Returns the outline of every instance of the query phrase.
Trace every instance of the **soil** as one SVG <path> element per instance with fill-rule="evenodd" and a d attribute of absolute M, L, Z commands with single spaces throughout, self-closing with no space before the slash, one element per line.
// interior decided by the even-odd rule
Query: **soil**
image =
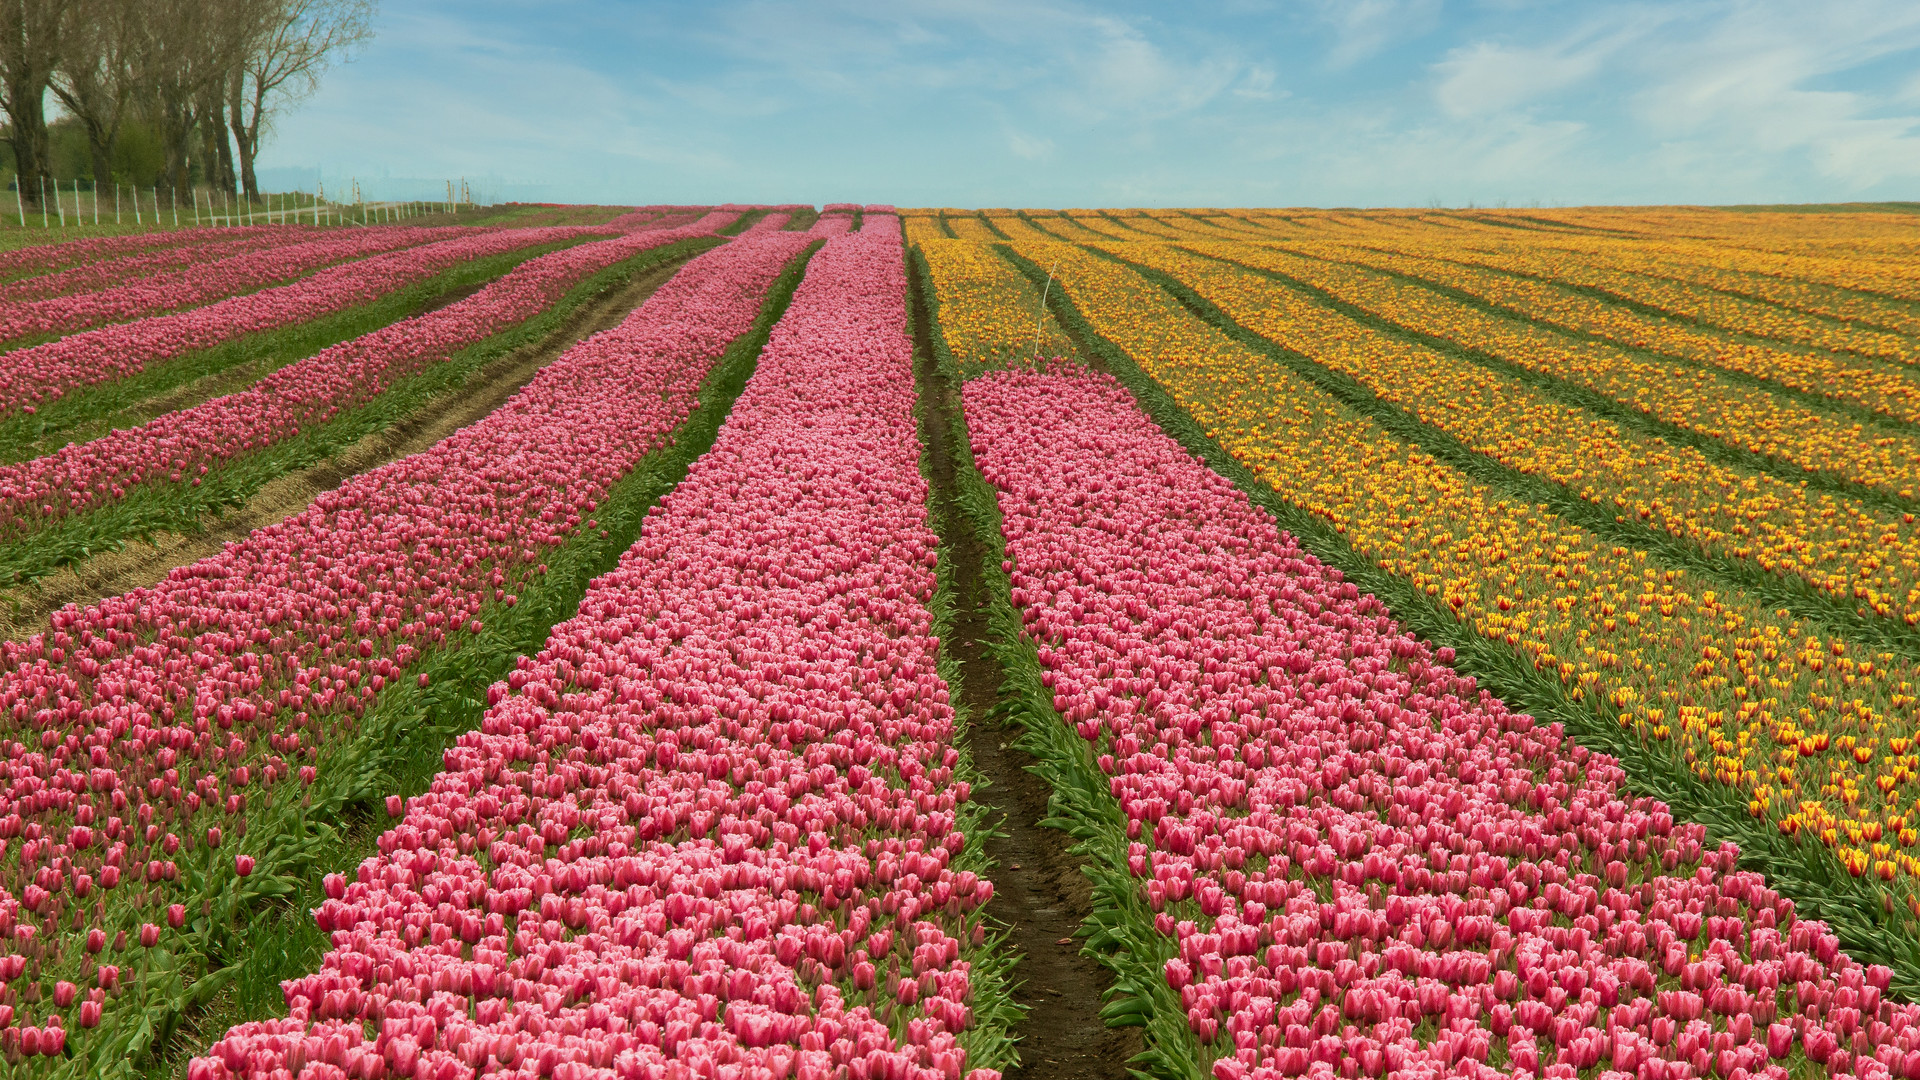
<path fill-rule="evenodd" d="M 19 640 L 48 629 L 51 614 L 68 604 L 82 605 L 160 582 L 173 569 L 218 553 L 226 543 L 241 540 L 256 529 L 279 522 L 306 508 L 315 497 L 372 468 L 421 451 L 499 408 L 540 370 L 582 338 L 617 325 L 677 271 L 683 260 L 673 260 L 619 284 L 578 306 L 565 321 L 542 340 L 503 356 L 473 374 L 461 387 L 432 399 L 422 409 L 383 431 L 369 435 L 326 462 L 279 477 L 262 488 L 252 499 L 217 518 L 205 530 L 189 534 L 162 533 L 151 541 L 131 541 L 118 551 L 104 552 L 26 586 L 0 592 L 0 639 Z"/>
<path fill-rule="evenodd" d="M 935 366 L 921 292 L 915 287 L 916 361 L 929 411 L 925 431 L 933 479 L 937 529 L 955 567 L 955 610 L 951 631 L 941 642 L 961 666 L 960 697 L 972 719 L 968 745 L 976 768 L 990 781 L 985 797 L 1006 816 L 1000 835 L 987 844 L 987 853 L 997 861 L 990 912 L 1009 927 L 1009 942 L 1020 955 L 1013 998 L 1029 1011 L 1017 1031 L 1021 1064 L 1005 1073 L 1007 1080 L 1056 1080 L 1129 1077 L 1127 1061 L 1143 1049 L 1138 1027 L 1108 1028 L 1098 1014 L 1112 981 L 1111 972 L 1082 952 L 1076 934 L 1092 907 L 1090 885 L 1065 833 L 1039 824 L 1047 815 L 1050 789 L 1029 767 L 1034 760 L 1014 745 L 1018 730 L 993 713 L 1003 685 L 1000 667 L 985 645 L 988 636 L 987 599 L 981 577 L 983 550 L 956 507 L 956 466 L 950 441 L 952 415 L 959 406 L 959 392 Z"/>

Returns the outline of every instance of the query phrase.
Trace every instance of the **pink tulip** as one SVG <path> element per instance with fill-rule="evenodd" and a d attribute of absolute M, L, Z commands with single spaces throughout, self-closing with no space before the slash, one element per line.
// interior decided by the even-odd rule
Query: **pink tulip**
<path fill-rule="evenodd" d="M 584 597 L 579 612 L 494 690 L 482 728 L 457 739 L 429 790 L 408 799 L 357 874 L 326 878 L 316 920 L 337 945 L 318 971 L 285 985 L 292 1020 L 238 1025 L 209 1054 L 244 1075 L 267 1077 L 316 1041 L 328 1062 L 345 1062 L 362 1023 L 380 1016 L 382 1068 L 429 1067 L 424 1022 L 466 1069 L 511 1068 L 560 1075 L 578 1046 L 591 1056 L 613 1039 L 599 1017 L 634 1017 L 626 1066 L 641 1076 L 718 1041 L 740 1067 L 798 1076 L 810 1041 L 859 1040 L 870 1075 L 968 1074 L 956 1034 L 968 1025 L 970 913 L 984 895 L 977 874 L 953 866 L 967 842 L 955 829 L 968 789 L 954 776 L 953 713 L 937 670 L 928 604 L 934 583 L 913 403 L 898 223 L 877 211 L 861 232 L 831 238 L 816 258 L 713 448 L 648 518 L 638 543 Z M 881 1016 L 912 1007 L 903 1045 Z M 534 927 L 568 927 L 535 949 Z"/>
<path fill-rule="evenodd" d="M 1341 1044 L 1326 1056 L 1376 1075 L 1441 1075 L 1506 1038 L 1509 1069 L 1546 1078 L 1611 1064 L 1645 1080 L 1711 1073 L 1780 1080 L 1796 1028 L 1774 1021 L 1778 986 L 1821 1011 L 1802 1028 L 1808 1058 L 1840 1072 L 1871 1008 L 1874 1041 L 1889 1047 L 1920 1043 L 1920 1007 L 1878 1000 L 1892 972 L 1850 961 L 1821 923 L 1796 918 L 1791 904 L 1655 801 L 1626 795 L 1620 766 L 1487 696 L 1448 667 L 1453 655 L 1404 634 L 1381 605 L 1304 552 L 1245 497 L 1159 432 L 1112 379 L 1084 374 L 1013 372 L 976 377 L 963 391 L 977 465 L 998 491 L 1011 591 L 1061 720 L 1084 737 L 1135 842 L 1126 862 L 1174 956 L 1164 967 L 1197 1042 L 1229 1046 L 1248 1076 L 1302 1075 L 1325 1037 Z M 1427 1043 L 1407 1037 L 1430 1017 L 1440 1028 Z"/>
<path fill-rule="evenodd" d="M 206 306 L 70 335 L 54 341 L 0 355 L 0 412 L 15 407 L 32 414 L 35 404 L 54 400 L 79 387 L 137 373 L 148 365 L 246 334 L 306 321 L 367 303 L 404 286 L 427 279 L 463 261 L 593 235 L 647 231 L 661 233 L 694 223 L 695 213 L 663 216 L 638 215 L 593 229 L 566 228 L 501 230 L 385 228 L 331 234 L 324 252 L 351 251 L 356 244 L 362 253 L 416 244 L 420 246 L 320 271 L 292 283 L 232 297 Z M 169 307 L 182 306 L 183 293 L 163 287 L 157 302 Z M 728 213 L 704 224 L 700 231 L 711 232 L 737 215 Z"/>
<path fill-rule="evenodd" d="M 366 402 L 464 348 L 522 322 L 552 305 L 568 288 L 594 272 L 653 247 L 705 234 L 735 215 L 711 215 L 703 222 L 677 229 L 648 231 L 582 244 L 531 259 L 455 303 L 379 329 L 275 370 L 247 389 L 157 417 L 139 427 L 113 431 L 88 443 L 73 443 L 48 456 L 0 468 L 0 536 L 31 533 L 68 514 L 98 509 L 142 484 L 193 482 L 235 458 L 276 444 Z M 0 354 L 0 389 L 7 384 L 6 364 L 30 362 L 32 349 Z M 451 242 L 468 245 L 506 242 L 496 233 Z M 562 238 L 538 229 L 539 237 L 518 237 L 513 243 L 546 242 Z M 312 287 L 311 277 L 291 288 Z M 239 299 L 255 302 L 258 292 Z M 52 344 L 64 347 L 76 337 Z"/>

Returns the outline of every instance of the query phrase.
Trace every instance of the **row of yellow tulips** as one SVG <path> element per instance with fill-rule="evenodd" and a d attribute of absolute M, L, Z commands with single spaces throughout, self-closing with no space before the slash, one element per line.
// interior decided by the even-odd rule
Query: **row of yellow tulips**
<path fill-rule="evenodd" d="M 1166 245 L 1108 244 L 1105 249 L 1170 274 L 1204 295 L 1238 323 L 1274 342 L 1351 376 L 1385 399 L 1503 464 L 1561 485 L 1631 521 L 1644 521 L 1717 554 L 1749 562 L 1767 572 L 1792 573 L 1848 604 L 1861 601 L 1883 616 L 1920 626 L 1920 533 L 1907 514 L 1869 509 L 1850 499 L 1713 462 L 1698 449 L 1640 435 L 1490 369 L 1378 331 L 1261 276 Z M 1424 311 L 1399 307 L 1400 294 L 1423 294 L 1388 280 L 1367 305 L 1404 324 L 1433 328 Z M 1341 267 L 1310 263 L 1295 270 L 1326 269 L 1314 283 L 1340 278 Z"/>
<path fill-rule="evenodd" d="M 1553 277 L 1554 281 L 1519 276 L 1489 267 L 1520 264 L 1442 247 L 1424 246 L 1410 238 L 1393 237 L 1364 245 L 1288 245 L 1304 253 L 1353 261 L 1427 279 L 1494 304 L 1520 309 L 1541 322 L 1601 336 L 1614 342 L 1776 382 L 1795 389 L 1834 398 L 1906 421 L 1920 421 L 1920 373 L 1899 362 L 1783 344 L 1735 339 L 1714 330 L 1654 316 L 1566 288 L 1557 282 L 1580 279 L 1577 256 L 1526 259 L 1530 271 Z"/>

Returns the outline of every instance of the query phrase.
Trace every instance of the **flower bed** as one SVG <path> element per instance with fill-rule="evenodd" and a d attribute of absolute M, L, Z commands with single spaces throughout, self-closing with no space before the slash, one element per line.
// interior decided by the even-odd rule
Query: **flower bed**
<path fill-rule="evenodd" d="M 246 235 L 258 231 L 254 226 L 183 231 L 151 231 L 29 245 L 0 252 L 0 276 L 12 281 L 100 261 L 111 260 L 174 247 L 190 246 L 207 241 Z"/>
<path fill-rule="evenodd" d="M 265 448 L 376 397 L 401 380 L 552 305 L 570 286 L 595 272 L 648 249 L 706 233 L 694 226 L 646 232 L 584 244 L 529 260 L 472 295 L 446 307 L 373 331 L 275 371 L 247 389 L 155 418 L 139 428 L 115 431 L 85 444 L 70 444 L 54 454 L 0 469 L 0 540 L 24 537 L 65 516 L 90 511 L 124 497 L 128 490 L 143 484 L 186 482 L 239 455 Z"/>
<path fill-rule="evenodd" d="M 0 284 L 0 300 L 19 302 L 106 289 L 150 274 L 175 271 L 206 259 L 250 252 L 285 244 L 290 237 L 279 230 L 263 228 L 197 231 L 187 236 L 182 242 L 162 247 L 148 247 L 122 254 L 111 254 L 54 271 Z"/>
<path fill-rule="evenodd" d="M 600 502 L 687 417 L 714 358 L 752 324 L 768 286 L 808 240 L 781 234 L 736 241 L 691 262 L 618 329 L 589 338 L 549 365 L 503 408 L 423 453 L 358 476 L 305 511 L 147 589 L 55 615 L 53 634 L 1 646 L 0 707 L 12 721 L 0 837 L 21 853 L 0 863 L 0 917 L 5 927 L 0 1047 L 47 1052 L 47 1031 L 103 1026 L 80 1049 L 96 1064 L 139 1051 L 154 1029 L 141 1016 L 183 1007 L 183 959 L 204 951 L 250 899 L 286 891 L 282 874 L 302 858 L 301 846 L 376 774 L 391 743 L 407 734 L 374 723 L 388 694 L 415 694 L 430 662 L 483 633 L 483 618 L 509 618 L 518 595 L 541 590 L 545 566 L 577 532 L 599 529 Z M 25 993 L 43 982 L 56 986 L 51 1005 Z"/>
<path fill-rule="evenodd" d="M 1822 923 L 1796 918 L 1793 905 L 1656 801 L 1626 795 L 1619 765 L 1508 709 L 1395 624 L 1381 605 L 1302 552 L 1239 492 L 1160 433 L 1109 378 L 1021 372 L 986 376 L 966 386 L 966 416 L 980 470 L 998 489 L 1012 599 L 1036 648 L 1001 646 L 1051 691 L 1026 718 L 1045 732 L 1068 723 L 1080 738 L 1053 741 L 1052 777 L 1069 784 L 1095 846 L 1132 880 L 1104 918 L 1112 939 L 1136 943 L 1113 961 L 1147 1013 L 1186 1021 L 1155 1028 L 1162 1063 L 1219 1079 L 1363 1073 L 1641 1077 L 1784 1077 L 1808 1060 L 1831 1073 L 1881 1077 L 1920 1065 L 1920 1009 L 1883 999 L 1892 972 L 1850 961 Z"/>
<path fill-rule="evenodd" d="M 876 214 L 862 232 L 827 242 L 713 449 L 663 503 L 619 568 L 594 584 L 579 610 L 507 683 L 496 685 L 483 729 L 462 738 L 429 793 L 411 800 L 373 858 L 315 914 L 336 944 L 319 972 L 286 985 L 289 1019 L 242 1024 L 194 1066 L 194 1077 L 392 1073 L 447 1078 L 494 1072 L 564 1076 L 959 1077 L 965 1069 L 976 909 L 992 887 L 963 865 L 976 857 L 948 692 L 936 672 L 930 617 L 934 554 L 914 426 L 898 224 Z"/>
<path fill-rule="evenodd" d="M 0 340 L 67 332 L 91 326 L 123 322 L 162 312 L 187 309 L 303 276 L 325 266 L 458 237 L 468 230 L 451 227 L 428 229 L 388 225 L 380 228 L 317 232 L 287 230 L 278 245 L 224 256 L 220 249 L 205 250 L 205 257 L 170 273 L 157 273 L 106 288 L 7 304 L 0 318 Z"/>
<path fill-rule="evenodd" d="M 33 410 L 37 405 L 63 396 L 73 389 L 131 375 L 170 358 L 250 334 L 303 322 L 362 304 L 410 284 L 427 279 L 459 263 L 519 249 L 604 235 L 606 230 L 560 227 L 459 234 L 451 239 L 322 271 L 295 283 L 262 290 L 186 311 L 78 333 L 52 342 L 0 354 L 0 415 Z"/>

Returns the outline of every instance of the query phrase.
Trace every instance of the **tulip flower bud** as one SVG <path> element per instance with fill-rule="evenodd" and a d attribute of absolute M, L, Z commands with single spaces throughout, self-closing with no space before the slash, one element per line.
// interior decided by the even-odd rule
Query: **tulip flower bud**
<path fill-rule="evenodd" d="M 185 905 L 176 903 L 168 907 L 166 916 L 168 925 L 172 928 L 179 929 L 185 925 Z"/>
<path fill-rule="evenodd" d="M 82 1003 L 79 1012 L 79 1024 L 84 1029 L 90 1029 L 98 1026 L 101 1018 L 102 1007 L 99 1002 L 90 1000 Z"/>
<path fill-rule="evenodd" d="M 252 873 L 256 865 L 256 860 L 252 855 L 236 855 L 235 862 L 235 873 L 241 877 L 247 877 Z"/>
<path fill-rule="evenodd" d="M 62 980 L 56 983 L 53 996 L 56 1006 L 63 1009 L 69 1007 L 73 1002 L 76 996 L 77 988 L 72 982 Z"/>
<path fill-rule="evenodd" d="M 222 831 L 218 826 L 208 827 L 206 834 L 206 842 L 208 847 L 213 848 L 218 848 L 222 840 Z"/>

